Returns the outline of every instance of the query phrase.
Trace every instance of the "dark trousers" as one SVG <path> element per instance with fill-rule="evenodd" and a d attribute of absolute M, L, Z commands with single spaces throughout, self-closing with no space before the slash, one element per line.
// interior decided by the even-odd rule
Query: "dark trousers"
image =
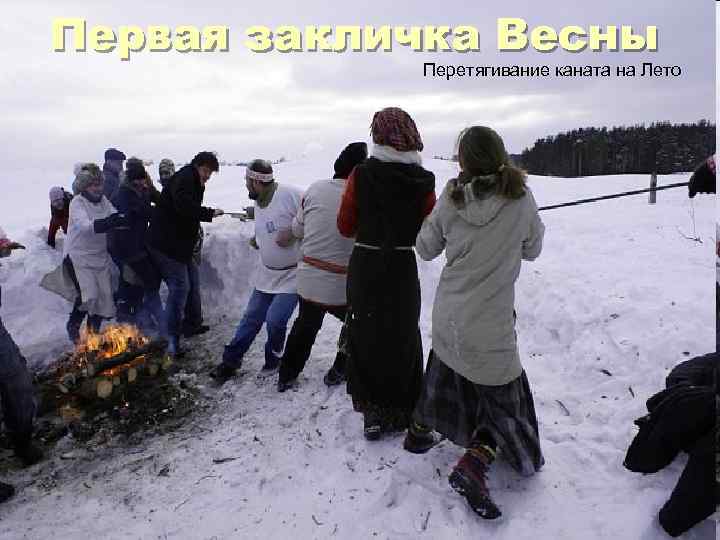
<path fill-rule="evenodd" d="M 134 322 L 134 314 L 136 307 L 142 302 L 142 288 L 131 284 L 124 279 L 123 272 L 123 260 L 111 253 L 111 257 L 119 271 L 119 277 L 118 288 L 114 294 L 114 298 L 116 306 L 116 317 L 117 321 L 122 323 L 129 322 Z"/>
<path fill-rule="evenodd" d="M 155 328 L 161 326 L 164 316 L 162 305 L 159 292 L 161 281 L 160 275 L 148 255 L 139 259 L 126 263 L 142 282 L 142 286 L 130 285 L 131 295 L 128 299 L 132 307 L 132 321 L 145 331 L 151 331 Z"/>
<path fill-rule="evenodd" d="M 37 404 L 34 397 L 31 376 L 27 368 L 26 361 L 0 318 L 0 400 L 5 424 L 14 445 L 22 445 L 29 442 L 32 432 L 33 421 L 37 410 Z"/>
<path fill-rule="evenodd" d="M 279 381 L 289 381 L 295 379 L 303 370 L 307 362 L 326 313 L 330 314 L 339 320 L 344 322 L 347 311 L 347 306 L 324 306 L 299 298 L 299 314 L 293 325 L 287 341 L 281 364 L 279 376 Z M 333 368 L 340 372 L 345 373 L 346 356 L 342 345 L 343 337 L 342 332 Z"/>
<path fill-rule="evenodd" d="M 195 261 L 191 261 L 188 265 L 189 291 L 187 300 L 184 312 L 184 316 L 182 326 L 184 330 L 189 330 L 201 326 L 203 322 L 202 309 L 202 302 L 200 288 L 199 266 Z"/>

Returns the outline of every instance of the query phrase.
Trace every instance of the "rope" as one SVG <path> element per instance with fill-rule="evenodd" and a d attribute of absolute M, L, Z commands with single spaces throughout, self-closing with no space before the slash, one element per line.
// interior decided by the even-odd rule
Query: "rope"
<path fill-rule="evenodd" d="M 605 200 L 645 193 L 654 191 L 658 191 L 680 187 L 687 187 L 689 182 L 681 182 L 662 186 L 618 193 L 614 194 L 579 200 L 558 204 L 539 207 L 539 211 L 578 205 Z"/>

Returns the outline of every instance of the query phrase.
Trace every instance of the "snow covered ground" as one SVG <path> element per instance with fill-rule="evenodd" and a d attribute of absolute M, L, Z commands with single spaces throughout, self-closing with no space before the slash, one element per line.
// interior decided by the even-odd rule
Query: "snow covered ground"
<path fill-rule="evenodd" d="M 658 474 L 643 476 L 625 471 L 621 460 L 635 432 L 633 420 L 645 413 L 644 400 L 662 387 L 667 372 L 682 359 L 714 350 L 714 198 L 701 195 L 690 201 L 684 188 L 659 192 L 657 205 L 648 205 L 646 194 L 541 213 L 547 228 L 544 252 L 536 262 L 524 265 L 517 287 L 518 331 L 522 358 L 534 391 L 547 466 L 534 478 L 521 478 L 500 460 L 491 471 L 490 486 L 505 515 L 498 523 L 479 520 L 447 484 L 447 473 L 463 451 L 447 442 L 422 457 L 404 453 L 400 435 L 369 444 L 362 437 L 360 416 L 354 413 L 343 388 L 327 389 L 320 378 L 332 361 L 339 325 L 328 318 L 297 390 L 278 395 L 274 380 L 256 377 L 262 363 L 262 334 L 247 356 L 241 376 L 218 391 L 206 389 L 219 406 L 192 429 L 147 440 L 133 451 L 117 451 L 102 458 L 89 454 L 72 461 L 60 460 L 60 449 L 72 448 L 72 440 L 63 440 L 47 461 L 30 469 L 0 473 L 21 488 L 17 497 L 0 507 L 0 538 L 380 538 L 612 539 L 647 540 L 666 537 L 655 519 L 683 467 L 682 459 Z M 29 250 L 2 262 L 0 278 L 3 288 L 2 319 L 36 368 L 65 346 L 64 324 L 70 305 L 37 288 L 41 276 L 59 263 L 59 255 L 44 245 L 48 186 L 66 183 L 67 174 L 25 172 L 13 176 L 1 206 L 2 226 Z M 246 245 L 252 227 L 225 217 L 208 226 L 204 268 L 206 315 L 214 329 L 197 341 L 193 355 L 214 364 L 243 310 L 256 253 Z M 647 186 L 649 177 L 628 175 L 577 179 L 531 178 L 530 183 L 540 206 Z M 208 184 L 206 202 L 232 211 L 247 204 L 242 168 L 230 166 Z M 279 180 L 302 186 L 329 175 L 332 160 L 308 159 L 277 166 Z M 443 260 L 420 264 L 423 304 L 421 322 L 426 351 L 430 347 L 431 307 Z M 454 171 L 453 163 L 431 160 L 425 165 L 437 174 L 440 189 Z M 715 524 L 709 520 L 686 535 L 689 539 L 714 538 Z M 687 180 L 687 174 L 659 178 L 660 185 Z M 54 478 L 51 490 L 40 479 Z M 217 465 L 212 459 L 237 458 Z"/>

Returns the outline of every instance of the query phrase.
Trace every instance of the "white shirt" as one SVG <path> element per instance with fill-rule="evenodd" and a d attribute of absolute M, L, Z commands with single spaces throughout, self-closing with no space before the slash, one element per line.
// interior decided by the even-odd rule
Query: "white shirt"
<path fill-rule="evenodd" d="M 258 291 L 272 294 L 297 292 L 297 265 L 300 258 L 300 249 L 299 242 L 294 242 L 290 247 L 284 248 L 277 245 L 276 240 L 278 231 L 285 229 L 291 229 L 293 220 L 298 212 L 302 195 L 301 191 L 291 186 L 278 185 L 270 203 L 264 209 L 255 203 L 255 238 L 260 251 L 259 264 L 257 265 L 254 279 L 255 287 Z"/>

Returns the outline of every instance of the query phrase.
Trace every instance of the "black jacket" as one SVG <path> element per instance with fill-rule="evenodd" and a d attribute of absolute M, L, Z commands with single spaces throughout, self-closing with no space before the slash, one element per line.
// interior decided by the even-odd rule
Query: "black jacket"
<path fill-rule="evenodd" d="M 716 352 L 681 363 L 672 371 L 666 380 L 667 388 L 651 397 L 647 402 L 648 415 L 635 421 L 640 429 L 629 448 L 624 461 L 625 467 L 632 471 L 646 473 L 656 472 L 672 462 L 680 451 L 685 451 L 689 457 L 684 470 L 669 499 L 659 512 L 659 522 L 670 536 L 678 536 L 712 514 L 718 499 L 718 487 L 716 483 L 715 450 L 715 426 L 718 401 L 716 381 L 719 359 Z"/>
<path fill-rule="evenodd" d="M 355 168 L 355 193 L 358 228 L 355 241 L 380 247 L 413 246 L 423 220 L 423 209 L 425 200 L 435 187 L 435 175 L 418 165 L 412 165 L 390 162 L 383 162 L 374 158 L 370 158 Z"/>
<path fill-rule="evenodd" d="M 169 257 L 183 263 L 188 263 L 192 260 L 193 250 L 197 240 L 200 221 L 208 222 L 212 221 L 214 209 L 202 206 L 204 190 L 196 169 L 191 165 L 186 165 L 179 170 L 168 182 L 163 189 L 151 219 L 148 234 L 148 245 Z"/>

